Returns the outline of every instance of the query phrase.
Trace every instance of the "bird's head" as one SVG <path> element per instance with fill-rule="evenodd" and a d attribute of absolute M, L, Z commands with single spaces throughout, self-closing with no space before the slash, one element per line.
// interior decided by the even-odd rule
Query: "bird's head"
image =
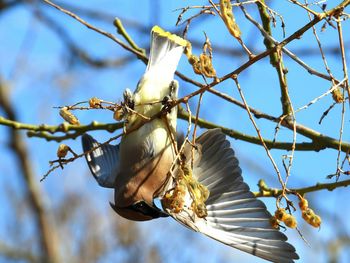
<path fill-rule="evenodd" d="M 145 221 L 155 219 L 161 217 L 168 217 L 169 215 L 161 210 L 157 207 L 156 207 L 154 203 L 150 204 L 149 204 L 145 201 L 139 201 L 131 205 L 124 207 L 119 207 L 114 204 L 110 203 L 111 206 L 116 213 L 125 218 L 130 220 L 137 221 Z"/>

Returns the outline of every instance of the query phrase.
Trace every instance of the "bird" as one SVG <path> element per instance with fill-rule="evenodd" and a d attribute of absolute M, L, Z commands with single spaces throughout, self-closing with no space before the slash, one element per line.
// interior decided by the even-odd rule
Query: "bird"
<path fill-rule="evenodd" d="M 111 206 L 119 215 L 132 220 L 143 221 L 167 215 L 155 206 L 153 200 L 161 190 L 167 179 L 167 173 L 170 169 L 176 154 L 173 145 L 176 134 L 177 114 L 177 108 L 173 107 L 167 114 L 149 121 L 134 131 L 127 133 L 142 123 L 145 119 L 150 118 L 164 109 L 163 100 L 176 100 L 178 91 L 178 82 L 174 80 L 174 74 L 181 57 L 188 42 L 179 36 L 165 31 L 158 26 L 153 26 L 151 33 L 151 40 L 149 60 L 145 72 L 139 81 L 134 94 L 129 90 L 124 91 L 124 101 L 128 109 L 138 114 L 125 114 L 126 122 L 125 130 L 127 134 L 122 137 L 120 144 L 116 146 L 104 145 L 85 157 L 93 174 L 100 186 L 118 189 L 115 193 L 115 203 Z M 89 135 L 85 134 L 82 138 L 83 151 L 88 151 L 99 144 Z"/>
<path fill-rule="evenodd" d="M 139 221 L 151 220 L 163 217 L 171 217 L 183 225 L 227 245 L 272 262 L 293 262 L 299 258 L 293 245 L 287 242 L 287 236 L 270 225 L 271 215 L 262 201 L 257 199 L 243 180 L 242 171 L 235 153 L 225 135 L 220 129 L 209 129 L 197 138 L 194 143 L 180 139 L 180 133 L 176 131 L 177 113 L 176 107 L 167 110 L 165 101 L 177 100 L 178 82 L 174 80 L 175 71 L 188 42 L 180 37 L 155 26 L 151 32 L 151 45 L 149 59 L 145 73 L 141 78 L 134 93 L 129 90 L 124 91 L 124 99 L 128 109 L 125 114 L 126 132 L 119 145 L 101 144 L 87 133 L 82 136 L 82 145 L 88 165 L 93 176 L 101 187 L 114 188 L 114 203 L 110 203 L 117 214 L 130 220 Z M 161 209 L 154 203 L 157 198 L 161 201 Z"/>

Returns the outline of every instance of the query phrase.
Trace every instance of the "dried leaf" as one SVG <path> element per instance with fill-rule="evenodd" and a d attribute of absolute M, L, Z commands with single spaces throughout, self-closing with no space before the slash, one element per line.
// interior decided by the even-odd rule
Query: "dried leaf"
<path fill-rule="evenodd" d="M 240 39 L 241 33 L 239 28 L 235 21 L 234 15 L 233 15 L 231 2 L 228 0 L 220 0 L 220 5 L 221 15 L 224 22 L 227 28 L 232 36 L 238 39 Z"/>
<path fill-rule="evenodd" d="M 333 89 L 332 94 L 333 100 L 337 103 L 342 103 L 344 100 L 343 94 L 342 93 L 340 89 L 341 88 L 338 88 L 334 90 Z"/>

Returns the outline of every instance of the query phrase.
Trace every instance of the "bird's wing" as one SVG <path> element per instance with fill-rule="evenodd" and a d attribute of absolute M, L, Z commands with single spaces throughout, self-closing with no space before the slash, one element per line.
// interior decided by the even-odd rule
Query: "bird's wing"
<path fill-rule="evenodd" d="M 114 146 L 109 144 L 105 144 L 101 145 L 91 136 L 85 133 L 82 137 L 82 143 L 83 151 L 86 152 L 90 151 L 92 148 L 99 147 L 94 150 L 86 154 L 85 157 L 91 172 L 96 180 L 100 186 L 108 188 L 114 188 L 115 179 L 118 173 L 119 167 L 119 145 Z"/>
<path fill-rule="evenodd" d="M 196 217 L 191 208 L 192 199 L 187 198 L 184 209 L 179 213 L 175 213 L 165 209 L 173 218 L 188 227 L 204 234 L 225 244 L 273 262 L 294 262 L 293 259 L 298 259 L 295 249 L 292 245 L 286 242 L 287 238 L 285 235 L 272 227 L 269 221 L 271 215 L 267 210 L 263 202 L 257 199 L 250 191 L 248 185 L 244 183 L 238 161 L 232 148 L 222 132 L 218 129 L 214 129 L 206 132 L 198 138 L 196 142 L 199 147 L 194 153 L 194 159 L 193 176 L 210 191 L 210 195 L 206 202 L 207 216 L 203 218 Z M 190 155 L 189 147 L 185 153 L 187 160 L 190 160 Z"/>

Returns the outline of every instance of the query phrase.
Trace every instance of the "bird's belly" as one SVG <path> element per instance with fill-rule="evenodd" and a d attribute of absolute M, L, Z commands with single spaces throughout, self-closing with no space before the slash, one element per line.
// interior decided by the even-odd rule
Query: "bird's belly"
<path fill-rule="evenodd" d="M 175 158 L 175 152 L 167 129 L 162 120 L 158 119 L 145 125 L 138 130 L 124 137 L 120 145 L 120 161 L 121 169 L 116 179 L 115 192 L 115 202 L 117 205 L 121 203 L 126 204 L 131 204 L 139 200 L 152 200 L 160 191 L 167 180 L 168 173 Z"/>

